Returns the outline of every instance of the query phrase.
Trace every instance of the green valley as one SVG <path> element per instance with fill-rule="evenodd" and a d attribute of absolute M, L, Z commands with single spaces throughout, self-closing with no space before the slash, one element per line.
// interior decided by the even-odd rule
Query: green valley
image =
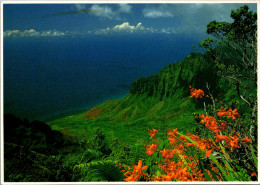
<path fill-rule="evenodd" d="M 146 138 L 148 128 L 157 128 L 161 131 L 167 127 L 175 127 L 184 132 L 191 129 L 195 126 L 192 113 L 201 113 L 203 109 L 200 105 L 197 105 L 195 101 L 190 98 L 188 85 L 197 86 L 203 86 L 207 82 L 213 86 L 211 90 L 217 92 L 217 77 L 215 73 L 207 74 L 212 66 L 206 63 L 203 55 L 199 54 L 191 54 L 181 62 L 174 64 L 168 66 L 155 75 L 147 78 L 141 78 L 132 84 L 129 95 L 123 99 L 119 100 L 109 100 L 100 105 L 96 106 L 90 110 L 81 114 L 69 116 L 52 121 L 48 124 L 55 130 L 63 130 L 67 133 L 76 136 L 84 137 L 96 129 L 100 129 L 111 139 L 117 139 L 128 144 L 133 144 L 138 140 Z"/>

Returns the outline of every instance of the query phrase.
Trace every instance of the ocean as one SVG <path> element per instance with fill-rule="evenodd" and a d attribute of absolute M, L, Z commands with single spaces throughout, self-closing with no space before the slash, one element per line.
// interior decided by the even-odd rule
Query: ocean
<path fill-rule="evenodd" d="M 197 44 L 198 42 L 187 37 L 168 35 L 162 35 L 158 38 L 151 35 L 144 35 L 112 36 L 104 35 L 102 36 L 86 36 L 42 37 L 12 38 L 4 38 L 4 113 L 11 113 L 21 118 L 25 118 L 29 120 L 38 120 L 47 121 L 56 117 L 69 115 L 85 111 L 98 104 L 100 104 L 106 100 L 123 98 L 128 94 L 131 83 L 135 81 L 140 77 L 150 76 L 155 74 L 168 65 L 175 63 L 181 60 L 192 51 L 192 44 Z"/>

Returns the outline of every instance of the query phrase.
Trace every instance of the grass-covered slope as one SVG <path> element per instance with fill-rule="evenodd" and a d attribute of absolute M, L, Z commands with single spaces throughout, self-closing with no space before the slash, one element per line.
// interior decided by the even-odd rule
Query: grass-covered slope
<path fill-rule="evenodd" d="M 189 85 L 199 88 L 205 87 L 207 81 L 211 86 L 211 91 L 217 93 L 217 88 L 218 78 L 213 72 L 212 65 L 206 62 L 206 57 L 201 54 L 196 54 L 192 53 L 180 62 L 175 64 L 170 65 L 160 71 L 155 75 L 145 78 L 140 78 L 135 82 L 132 85 L 128 96 L 120 100 L 110 100 L 98 105 L 86 112 L 76 115 L 74 115 L 51 121 L 49 125 L 54 129 L 60 130 L 70 135 L 83 137 L 91 133 L 93 129 L 99 128 L 106 134 L 109 139 L 116 138 L 123 142 L 131 144 L 136 142 L 137 140 L 142 139 L 147 135 L 147 128 L 157 127 L 159 130 L 168 127 L 175 127 L 182 131 L 191 130 L 194 126 L 194 119 L 191 112 L 200 112 L 202 105 L 198 104 L 192 99 L 189 98 Z"/>

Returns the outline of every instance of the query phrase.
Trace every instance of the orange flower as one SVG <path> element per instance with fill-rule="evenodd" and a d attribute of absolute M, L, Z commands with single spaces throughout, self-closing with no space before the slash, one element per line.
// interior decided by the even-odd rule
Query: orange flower
<path fill-rule="evenodd" d="M 211 123 L 209 122 L 215 121 L 215 118 L 211 116 L 200 115 L 198 116 L 202 119 L 200 123 L 205 123 L 205 125 L 209 125 Z"/>
<path fill-rule="evenodd" d="M 239 138 L 235 137 L 230 136 L 229 143 L 228 142 L 228 147 L 232 148 L 231 149 L 232 152 L 234 148 L 240 148 L 240 146 L 238 144 L 238 139 Z"/>
<path fill-rule="evenodd" d="M 210 129 L 215 133 L 217 133 L 221 131 L 221 130 L 225 130 L 226 129 L 226 125 L 227 124 L 223 123 L 219 126 L 217 123 L 217 121 L 214 117 L 210 116 L 199 115 L 201 116 L 198 116 L 202 119 L 201 122 L 201 123 L 205 123 L 205 126 Z"/>
<path fill-rule="evenodd" d="M 179 172 L 181 173 L 179 174 L 188 175 L 189 175 L 189 172 L 187 172 L 187 167 L 186 167 L 182 169 L 181 168 Z"/>
<path fill-rule="evenodd" d="M 228 114 L 228 112 L 220 112 L 220 111 L 217 113 L 219 117 L 220 117 L 224 116 Z"/>
<path fill-rule="evenodd" d="M 193 96 L 197 102 L 198 97 L 199 98 L 203 98 L 201 97 L 204 96 L 204 91 L 200 89 L 190 88 L 190 93 L 192 98 Z"/>
<path fill-rule="evenodd" d="M 184 151 L 184 147 L 182 143 L 180 145 L 175 147 L 174 152 L 174 153 L 178 153 L 182 154 Z"/>
<path fill-rule="evenodd" d="M 129 172 L 125 173 L 125 176 L 128 177 L 122 180 L 126 181 L 135 181 L 139 180 L 139 179 L 141 175 L 142 174 L 140 174 L 135 171 L 131 172 Z M 132 174 L 130 176 L 126 176 L 129 174 Z"/>
<path fill-rule="evenodd" d="M 162 181 L 171 181 L 171 180 L 173 177 L 169 175 L 161 175 L 162 179 Z"/>
<path fill-rule="evenodd" d="M 176 175 L 179 181 L 189 181 L 193 178 L 192 177 L 188 171 L 187 173 L 187 167 L 183 168 L 178 168 L 177 173 Z"/>
<path fill-rule="evenodd" d="M 236 119 L 235 118 L 240 116 L 240 115 L 237 111 L 237 109 L 232 110 L 230 107 L 228 111 L 225 107 L 225 109 L 222 109 L 217 113 L 219 117 L 221 117 L 227 115 L 228 115 L 228 118 Z"/>
<path fill-rule="evenodd" d="M 188 146 L 186 147 L 195 146 L 195 144 L 193 143 L 184 143 Z"/>
<path fill-rule="evenodd" d="M 159 182 L 160 180 L 159 176 L 155 176 L 157 177 L 151 177 L 151 181 Z"/>
<path fill-rule="evenodd" d="M 220 135 L 216 134 L 215 138 L 217 139 L 214 141 L 218 142 L 223 141 L 227 141 L 228 139 L 228 137 L 224 135 Z"/>
<path fill-rule="evenodd" d="M 176 134 L 178 134 L 178 129 L 176 128 L 177 129 L 172 129 L 172 131 L 170 130 L 169 129 L 167 134 L 172 137 Z"/>
<path fill-rule="evenodd" d="M 192 140 L 197 141 L 199 140 L 199 136 L 189 133 L 186 135 L 192 139 Z"/>
<path fill-rule="evenodd" d="M 237 111 L 237 109 L 232 110 L 230 107 L 229 111 L 228 118 L 232 117 L 230 118 L 235 119 L 235 117 L 239 117 L 240 115 Z"/>
<path fill-rule="evenodd" d="M 207 151 L 205 157 L 208 158 L 212 152 L 213 151 L 213 147 L 212 149 Z"/>
<path fill-rule="evenodd" d="M 184 141 L 188 141 L 187 140 L 185 136 L 180 136 L 180 139 Z"/>
<path fill-rule="evenodd" d="M 245 141 L 247 144 L 252 142 L 252 140 L 247 137 L 249 136 L 246 136 L 245 139 L 242 140 Z"/>
<path fill-rule="evenodd" d="M 147 165 L 142 167 L 142 162 L 140 159 L 138 162 L 138 165 L 133 164 L 134 169 L 138 171 L 138 172 L 142 172 L 141 171 L 146 169 L 148 166 Z"/>
<path fill-rule="evenodd" d="M 146 150 L 147 148 L 146 152 L 150 157 L 156 150 L 158 146 L 159 145 L 153 144 L 149 145 L 147 145 Z"/>
<path fill-rule="evenodd" d="M 184 148 L 182 142 L 179 146 L 179 149 L 183 150 Z"/>
<path fill-rule="evenodd" d="M 200 149 L 203 150 L 205 150 L 207 147 L 205 143 L 201 142 L 198 143 Z"/>
<path fill-rule="evenodd" d="M 168 159 L 174 158 L 173 157 L 174 153 L 173 150 L 169 150 L 163 149 L 165 150 L 161 150 L 160 153 L 161 154 L 163 158 Z"/>
<path fill-rule="evenodd" d="M 196 165 L 195 161 L 191 161 L 193 162 L 188 163 L 190 162 L 187 162 L 188 166 L 192 168 L 196 166 L 197 164 Z"/>
<path fill-rule="evenodd" d="M 256 172 L 252 172 L 251 174 L 252 178 L 253 176 L 257 176 Z"/>
<path fill-rule="evenodd" d="M 169 144 L 173 146 L 174 144 L 177 140 L 176 138 L 168 138 L 169 142 L 170 140 Z"/>
<path fill-rule="evenodd" d="M 147 150 L 146 153 L 150 156 L 156 151 L 151 150 Z"/>
<path fill-rule="evenodd" d="M 152 130 L 148 129 L 149 133 L 149 134 L 152 138 L 156 138 L 155 135 L 157 132 L 158 134 L 158 130 L 157 130 L 153 128 Z"/>
<path fill-rule="evenodd" d="M 148 166 L 147 165 L 142 167 L 142 162 L 140 159 L 138 162 L 138 165 L 133 164 L 133 168 L 134 168 L 132 172 L 130 171 L 130 166 L 128 170 L 129 170 L 129 171 L 124 174 L 127 178 L 126 178 L 122 180 L 129 181 L 136 181 L 140 179 L 140 176 L 144 174 L 142 171 L 146 169 L 147 169 Z"/>

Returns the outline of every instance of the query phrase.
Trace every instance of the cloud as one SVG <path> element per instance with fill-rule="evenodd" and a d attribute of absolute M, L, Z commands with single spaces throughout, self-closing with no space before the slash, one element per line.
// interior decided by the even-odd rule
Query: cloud
<path fill-rule="evenodd" d="M 26 30 L 22 31 L 18 30 L 8 30 L 4 31 L 4 37 L 54 37 L 67 35 L 70 33 L 68 32 L 63 32 L 55 30 L 51 30 L 41 31 L 42 32 L 37 31 L 34 29 L 29 29 L 31 30 Z"/>
<path fill-rule="evenodd" d="M 128 4 L 121 4 L 117 5 L 119 6 L 118 12 L 127 13 L 131 13 L 132 11 L 132 6 Z"/>
<path fill-rule="evenodd" d="M 113 12 L 112 8 L 106 5 L 91 5 L 93 6 L 89 9 L 92 10 L 98 10 L 101 12 L 97 13 L 93 14 L 93 15 L 109 19 L 115 19 L 117 16 L 115 12 Z"/>
<path fill-rule="evenodd" d="M 33 29 L 29 29 L 31 30 L 26 30 L 22 31 L 18 30 L 8 30 L 4 31 L 4 37 L 22 37 L 35 36 L 39 36 L 40 34 L 40 33 Z"/>
<path fill-rule="evenodd" d="M 151 27 L 147 27 L 143 26 L 141 22 L 137 23 L 136 25 L 132 25 L 128 22 L 124 22 L 121 24 L 119 24 L 112 27 L 103 28 L 85 32 L 86 33 L 80 32 L 74 32 L 68 31 L 64 32 L 55 30 L 51 30 L 37 31 L 35 29 L 23 30 L 25 31 L 17 30 L 7 30 L 3 32 L 4 37 L 14 37 L 18 38 L 25 37 L 51 37 L 70 36 L 83 36 L 87 34 L 103 35 L 122 34 L 144 34 L 148 33 L 153 34 L 176 34 L 178 31 L 174 28 L 169 27 L 167 28 L 159 28 L 161 29 Z"/>
<path fill-rule="evenodd" d="M 55 30 L 49 30 L 47 31 L 42 31 L 40 34 L 40 36 L 52 36 L 50 37 L 64 36 L 66 33 Z"/>
<path fill-rule="evenodd" d="M 147 5 L 144 7 L 142 12 L 144 17 L 153 19 L 158 18 L 156 19 L 168 18 L 172 18 L 172 26 L 174 26 L 179 33 L 191 34 L 198 33 L 205 33 L 207 24 L 211 21 L 214 20 L 220 21 L 231 22 L 232 20 L 230 17 L 231 10 L 235 10 L 244 5 L 245 4 L 232 3 L 234 4 L 226 3 L 188 3 L 186 4 L 167 4 Z M 249 4 L 250 9 L 256 11 L 256 4 Z"/>
<path fill-rule="evenodd" d="M 106 5 L 102 5 L 96 4 L 91 6 L 90 10 L 94 10 L 96 11 L 93 15 L 97 16 L 104 19 L 108 19 L 113 20 L 111 19 L 117 20 L 121 20 L 121 14 L 127 14 L 132 12 L 132 6 L 128 4 L 118 4 L 118 6 L 114 7 L 114 9 L 113 10 L 112 6 Z M 96 12 L 99 11 L 101 12 Z"/>
<path fill-rule="evenodd" d="M 196 20 L 194 19 L 205 20 L 212 20 L 214 19 L 220 21 L 231 21 L 230 14 L 232 9 L 233 10 L 237 9 L 240 7 L 244 5 L 245 4 L 218 3 L 190 3 L 186 4 L 166 4 L 152 5 L 148 5 L 143 9 L 143 13 L 144 17 L 150 18 L 169 17 L 173 17 L 185 19 Z M 249 7 L 255 11 L 256 11 L 256 4 L 252 4 L 251 6 L 249 3 Z"/>
<path fill-rule="evenodd" d="M 87 14 L 94 15 L 101 18 L 106 19 L 110 19 L 110 20 L 114 19 L 117 20 L 121 20 L 121 14 L 131 13 L 132 11 L 132 6 L 128 4 L 117 4 L 117 6 L 105 5 L 95 4 L 90 7 L 90 5 L 86 4 L 75 4 L 71 6 L 71 10 L 64 11 L 62 12 L 58 12 L 46 15 L 41 16 L 42 18 L 46 18 L 60 16 L 64 16 L 80 14 Z M 113 6 L 114 8 L 114 9 L 112 8 Z"/>
<path fill-rule="evenodd" d="M 81 10 L 86 9 L 85 5 L 81 4 L 75 4 L 75 9 L 77 10 Z"/>
<path fill-rule="evenodd" d="M 152 18 L 167 17 L 172 17 L 174 16 L 173 13 L 165 8 L 165 6 L 167 7 L 167 5 L 161 5 L 162 6 L 156 7 L 151 7 L 149 8 L 147 7 L 143 9 L 143 13 L 144 17 Z"/>
<path fill-rule="evenodd" d="M 142 23 L 138 23 L 136 26 L 132 25 L 131 25 L 127 22 L 125 22 L 119 25 L 117 25 L 113 27 L 108 27 L 105 29 L 100 29 L 96 30 L 93 32 L 88 32 L 90 33 L 101 34 L 105 35 L 103 34 L 111 34 L 120 32 L 123 33 L 131 33 L 143 31 L 146 29 L 142 26 Z"/>
<path fill-rule="evenodd" d="M 80 14 L 92 14 L 99 13 L 99 14 L 103 12 L 103 10 L 99 8 L 99 9 L 92 8 L 90 9 L 85 7 L 85 5 L 81 4 L 76 4 L 72 7 L 70 8 L 73 10 L 60 12 L 55 13 L 42 16 L 40 17 L 45 18 L 60 16 L 64 16 Z"/>
<path fill-rule="evenodd" d="M 128 22 L 125 22 L 120 25 L 117 25 L 112 28 L 115 30 L 131 30 L 129 31 L 135 30 L 144 29 L 144 27 L 140 25 L 143 23 L 139 23 L 135 26 L 131 26 Z"/>
<path fill-rule="evenodd" d="M 87 32 L 90 34 L 104 35 L 118 33 L 126 33 L 130 34 L 137 33 L 147 33 L 168 34 L 175 34 L 177 33 L 175 29 L 173 28 L 161 28 L 159 29 L 151 27 L 144 27 L 140 21 L 136 26 L 134 25 L 130 25 L 129 22 L 123 22 L 122 24 L 116 25 L 113 27 L 108 27 L 104 29 L 99 29 L 92 31 Z"/>

